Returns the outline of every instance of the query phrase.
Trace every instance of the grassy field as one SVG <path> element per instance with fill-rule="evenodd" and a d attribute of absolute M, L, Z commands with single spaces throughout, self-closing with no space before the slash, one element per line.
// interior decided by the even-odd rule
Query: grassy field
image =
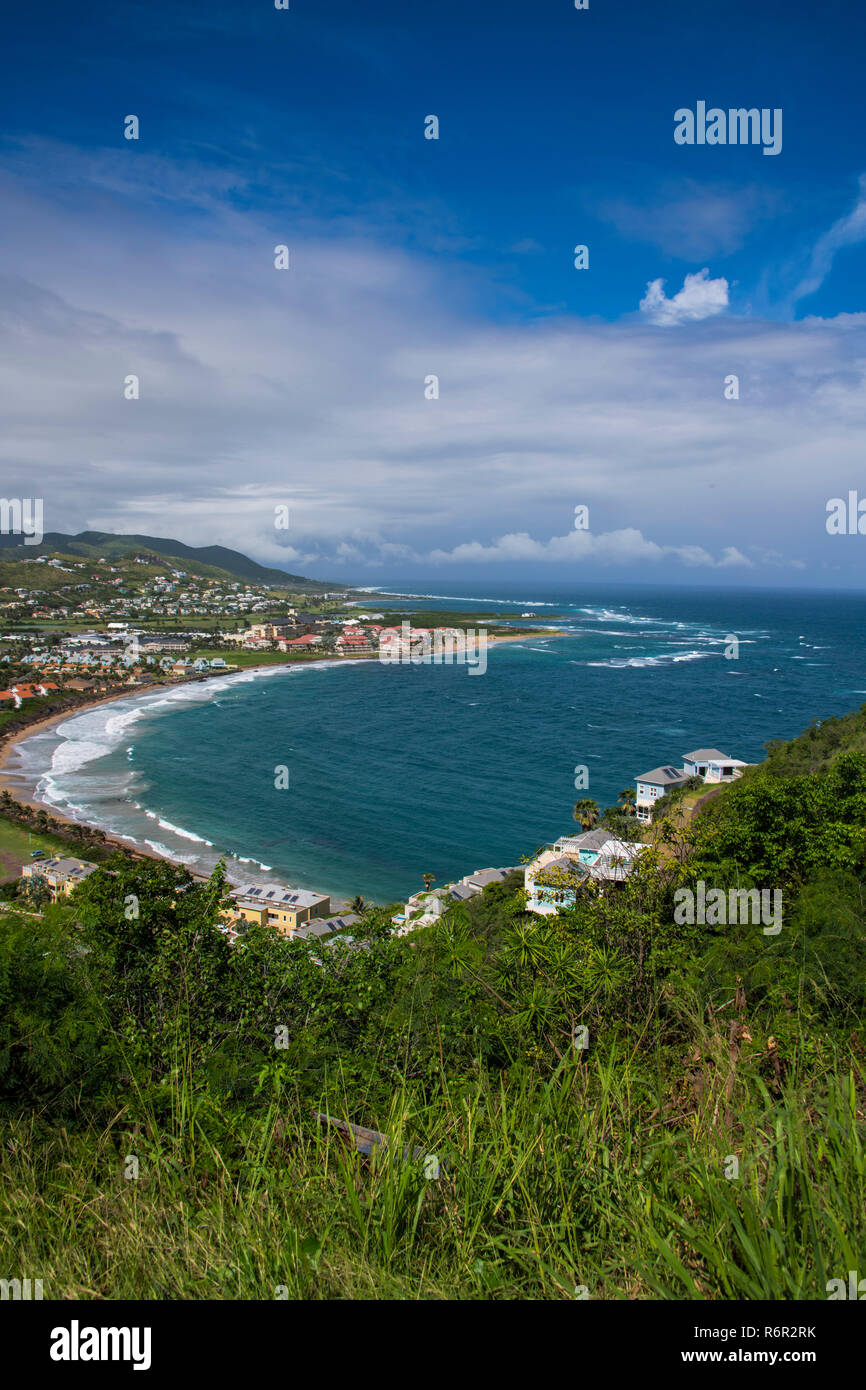
<path fill-rule="evenodd" d="M 54 835 L 34 831 L 0 816 L 0 881 L 7 882 L 20 877 L 21 866 L 28 862 L 31 850 L 42 849 L 48 856 L 59 855 L 70 855 L 90 861 L 93 857 L 86 848 L 70 847 L 69 843 Z"/>
<path fill-rule="evenodd" d="M 57 694 L 43 697 L 37 697 L 25 700 L 19 709 L 10 708 L 0 711 L 0 735 L 11 725 L 16 728 L 21 718 L 24 715 L 40 718 L 49 716 L 54 706 L 58 705 L 60 698 Z"/>
<path fill-rule="evenodd" d="M 211 660 L 215 657 L 222 657 L 228 666 L 234 666 L 238 668 L 246 668 L 264 665 L 287 665 L 329 657 L 333 657 L 333 653 L 321 650 L 309 654 L 273 652 L 269 651 L 230 651 L 201 647 L 197 647 L 187 655 L 193 660 L 199 657 Z"/>

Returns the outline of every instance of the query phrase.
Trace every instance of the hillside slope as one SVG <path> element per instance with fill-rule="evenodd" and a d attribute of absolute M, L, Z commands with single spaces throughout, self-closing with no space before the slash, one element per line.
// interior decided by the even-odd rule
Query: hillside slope
<path fill-rule="evenodd" d="M 219 545 L 194 547 L 174 539 L 136 534 L 124 535 L 94 531 L 73 535 L 55 532 L 46 533 L 40 546 L 20 545 L 18 535 L 0 534 L 0 544 L 8 553 L 0 559 L 31 560 L 40 555 L 61 553 L 95 560 L 102 556 L 108 559 L 115 559 L 140 551 L 148 551 L 225 571 L 237 578 L 313 592 L 343 590 L 348 586 L 335 582 L 317 581 L 271 567 L 262 566 L 242 553 Z"/>

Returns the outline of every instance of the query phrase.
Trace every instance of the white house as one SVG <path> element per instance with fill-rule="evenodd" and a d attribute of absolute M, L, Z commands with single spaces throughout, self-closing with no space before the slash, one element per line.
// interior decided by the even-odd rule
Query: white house
<path fill-rule="evenodd" d="M 396 936 L 404 936 L 417 928 L 432 925 L 456 902 L 463 902 L 479 894 L 489 885 L 503 882 L 514 871 L 513 867 L 482 869 L 466 876 L 458 882 L 412 895 L 402 911 L 391 917 Z"/>
<path fill-rule="evenodd" d="M 635 806 L 637 818 L 643 822 L 651 822 L 655 802 L 663 795 L 683 785 L 689 778 L 697 777 L 707 783 L 722 783 L 732 781 L 742 775 L 742 769 L 749 765 L 742 760 L 730 757 L 719 750 L 710 748 L 695 750 L 683 757 L 683 767 L 679 769 L 671 765 L 664 765 L 636 778 L 637 793 Z"/>
<path fill-rule="evenodd" d="M 630 873 L 639 854 L 648 848 L 645 844 L 623 841 L 607 830 L 596 829 L 578 835 L 562 837 L 544 850 L 524 869 L 524 885 L 527 895 L 526 909 L 541 915 L 554 915 L 560 908 L 573 906 L 575 888 L 578 880 L 589 879 L 603 883 L 622 882 Z"/>
<path fill-rule="evenodd" d="M 391 919 L 396 929 L 394 935 L 403 936 L 416 929 L 434 924 L 447 910 L 449 903 L 445 900 L 446 890 L 441 888 L 430 892 L 413 895 L 408 901 L 402 912 L 397 914 Z"/>
<path fill-rule="evenodd" d="M 748 765 L 744 761 L 730 757 L 716 749 L 698 749 L 684 756 L 684 771 L 687 776 L 700 776 L 705 782 L 716 782 L 731 781 L 741 775 L 740 769 Z"/>

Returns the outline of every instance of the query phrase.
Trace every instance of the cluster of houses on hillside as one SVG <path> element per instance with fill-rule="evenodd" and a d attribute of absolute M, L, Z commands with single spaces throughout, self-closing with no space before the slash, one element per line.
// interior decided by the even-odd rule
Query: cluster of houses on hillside
<path fill-rule="evenodd" d="M 576 891 L 582 883 L 593 883 L 604 889 L 624 882 L 649 846 L 642 841 L 627 841 L 602 826 L 571 835 L 566 835 L 538 852 L 523 868 L 527 910 L 543 917 L 574 904 Z M 330 895 L 272 884 L 252 885 L 233 889 L 231 907 L 224 913 L 222 927 L 232 944 L 252 925 L 269 926 L 291 939 L 330 938 L 353 942 L 344 932 L 360 919 L 354 912 L 332 914 Z M 635 815 L 643 822 L 651 821 L 654 806 L 660 797 L 696 778 L 701 783 L 717 785 L 736 780 L 748 764 L 711 747 L 685 754 L 681 768 L 666 764 L 636 778 Z M 517 866 L 481 869 L 454 882 L 411 895 L 402 909 L 390 918 L 397 937 L 434 924 L 455 903 L 467 901 L 516 872 Z M 25 865 L 21 874 L 26 878 L 40 877 L 47 883 L 54 898 L 68 894 L 96 867 L 81 860 L 61 857 Z"/>
<path fill-rule="evenodd" d="M 638 819 L 646 823 L 651 821 L 655 802 L 662 796 L 681 787 L 692 778 L 698 778 L 705 782 L 714 784 L 730 782 L 742 775 L 742 769 L 749 764 L 711 748 L 696 750 L 684 756 L 682 769 L 666 764 L 636 778 L 637 794 L 635 804 L 635 811 Z"/>
<path fill-rule="evenodd" d="M 457 654 L 468 643 L 464 629 L 414 627 L 405 621 L 398 626 L 387 626 L 384 613 L 313 612 L 286 605 L 280 618 L 264 618 L 237 632 L 228 624 L 211 631 L 184 630 L 160 633 L 146 630 L 128 618 L 120 620 L 116 613 L 131 611 L 122 607 L 99 629 L 70 631 L 47 644 L 44 634 L 6 634 L 0 641 L 25 645 L 26 650 L 13 657 L 6 651 L 0 660 L 14 660 L 46 676 L 96 676 L 109 671 L 128 677 L 142 674 L 137 668 L 156 667 L 176 677 L 199 673 L 212 667 L 223 670 L 231 663 L 222 657 L 209 660 L 200 656 L 189 662 L 182 658 L 192 649 L 219 644 L 249 652 L 279 651 L 288 654 L 314 654 L 352 658 L 378 657 L 391 661 L 407 661 L 433 647 Z M 32 615 L 46 617 L 70 616 L 77 621 L 109 615 L 101 608 L 57 609 Z M 164 595 L 183 579 L 181 571 L 174 578 L 151 580 L 155 601 L 141 606 L 152 612 L 158 595 Z M 237 602 L 224 609 L 228 617 L 245 609 L 241 600 L 255 595 L 238 593 Z M 174 605 L 161 604 L 161 614 L 176 612 Z M 207 589 L 204 593 L 222 601 L 226 596 Z M 251 612 L 269 604 L 252 603 Z M 338 595 L 322 595 L 325 600 Z"/>
<path fill-rule="evenodd" d="M 581 834 L 564 836 L 540 852 L 526 867 L 524 876 L 528 910 L 544 916 L 574 902 L 575 887 L 582 881 L 593 881 L 600 884 L 615 884 L 625 880 L 648 845 L 642 842 L 625 841 L 604 828 L 594 828 Z M 713 748 L 700 748 L 683 756 L 683 766 L 664 765 L 636 778 L 635 817 L 644 824 L 651 822 L 655 805 L 662 796 L 683 787 L 693 779 L 708 784 L 729 783 L 740 777 L 747 763 Z"/>
<path fill-rule="evenodd" d="M 46 681 L 41 683 L 22 683 L 13 685 L 8 689 L 0 690 L 0 708 L 20 708 L 24 700 L 48 696 L 60 689 L 54 682 Z"/>
<path fill-rule="evenodd" d="M 564 836 L 538 854 L 524 869 L 524 885 L 527 896 L 527 910 L 542 915 L 554 914 L 560 908 L 573 904 L 575 889 L 581 881 L 587 880 L 602 884 L 622 883 L 631 871 L 638 857 L 648 846 L 639 842 L 626 842 L 605 829 L 592 829 L 578 835 Z"/>
<path fill-rule="evenodd" d="M 95 561 L 74 561 L 70 566 L 45 556 L 20 559 L 19 564 L 40 565 L 72 575 L 78 582 L 69 582 L 51 590 L 29 586 L 0 586 L 0 610 L 9 610 L 35 619 L 80 618 L 99 619 L 148 616 L 154 613 L 169 616 L 234 616 L 266 611 L 273 603 L 265 585 L 251 585 L 243 580 L 218 582 L 167 566 L 164 558 L 144 553 L 131 557 L 134 565 L 164 566 L 167 572 L 133 583 L 127 571 L 101 557 Z"/>
<path fill-rule="evenodd" d="M 96 676 L 109 671 L 119 672 L 129 677 L 145 677 L 148 668 L 175 676 L 200 674 L 209 670 L 233 670 L 223 657 L 186 659 L 181 654 L 189 651 L 191 641 L 173 636 L 133 631 L 104 633 L 89 632 L 70 635 L 53 647 L 36 649 L 21 658 L 21 664 L 38 667 L 41 673 L 61 676 L 65 679 L 75 675 Z M 51 682 L 43 682 L 46 687 L 51 688 Z"/>
<path fill-rule="evenodd" d="M 435 889 L 429 889 L 411 896 L 402 910 L 391 918 L 397 936 L 403 936 L 414 930 L 433 924 L 456 902 L 461 902 L 478 895 L 491 884 L 502 882 L 515 868 L 489 868 L 477 871 L 454 883 Z"/>
<path fill-rule="evenodd" d="M 330 896 L 300 889 L 286 888 L 276 885 L 249 885 L 232 889 L 232 904 L 224 911 L 221 928 L 233 944 L 250 924 L 270 926 L 282 935 L 295 939 L 322 938 L 344 930 L 359 920 L 358 915 L 351 913 L 331 914 Z M 48 858 L 40 856 L 23 865 L 20 876 L 28 882 L 40 880 L 47 886 L 53 902 L 69 896 L 74 889 L 96 870 L 98 865 L 73 857 L 59 856 Z"/>

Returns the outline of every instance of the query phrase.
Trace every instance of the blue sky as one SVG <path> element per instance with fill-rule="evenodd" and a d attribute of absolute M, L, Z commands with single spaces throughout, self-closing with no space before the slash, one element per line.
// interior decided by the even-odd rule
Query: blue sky
<path fill-rule="evenodd" d="M 2 446 L 6 495 L 44 495 L 47 529 L 139 530 L 236 545 L 269 562 L 364 583 L 497 577 L 862 585 L 864 538 L 826 535 L 826 500 L 866 486 L 866 200 L 862 74 L 866 17 L 854 4 L 679 7 L 592 0 L 586 12 L 567 3 L 374 5 L 293 1 L 289 12 L 247 3 L 19 7 L 3 21 L 0 262 L 0 402 L 9 426 Z M 759 146 L 677 146 L 673 112 L 697 104 L 783 110 L 783 150 L 767 157 Z M 273 246 L 290 245 L 292 269 L 274 270 Z M 590 506 L 590 532 L 573 530 L 574 505 Z M 140 376 L 141 400 L 122 399 L 126 374 Z M 122 139 L 126 114 L 140 116 L 141 139 Z M 273 527 L 276 505 L 290 505 L 290 530 Z M 573 268 L 574 245 L 589 246 L 589 270 Z M 440 139 L 423 139 L 424 117 L 438 115 Z M 739 400 L 725 400 L 723 381 L 738 375 Z M 424 399 L 428 375 L 439 376 L 439 400 Z"/>

